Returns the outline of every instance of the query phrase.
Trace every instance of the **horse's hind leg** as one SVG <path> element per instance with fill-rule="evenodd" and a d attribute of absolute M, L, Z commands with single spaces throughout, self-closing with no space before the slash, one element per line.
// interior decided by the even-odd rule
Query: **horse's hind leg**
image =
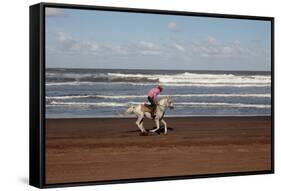
<path fill-rule="evenodd" d="M 144 116 L 143 118 L 142 116 L 142 120 L 141 118 L 139 125 L 140 123 L 141 128 L 145 131 L 146 131 L 143 125 Z"/>
<path fill-rule="evenodd" d="M 143 122 L 144 116 L 142 115 L 140 116 L 139 116 L 136 122 L 136 124 L 141 131 L 142 134 L 147 134 L 147 133 L 143 126 Z"/>
<path fill-rule="evenodd" d="M 162 117 L 161 121 L 164 125 L 164 133 L 166 136 L 167 132 L 167 124 Z"/>

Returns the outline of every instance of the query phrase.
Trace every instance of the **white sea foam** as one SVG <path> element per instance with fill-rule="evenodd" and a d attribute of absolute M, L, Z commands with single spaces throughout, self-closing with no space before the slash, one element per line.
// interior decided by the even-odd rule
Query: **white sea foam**
<path fill-rule="evenodd" d="M 237 84 L 223 83 L 217 84 L 205 83 L 201 84 L 195 83 L 160 83 L 165 87 L 169 87 L 167 86 L 176 87 L 270 87 L 271 84 L 269 83 L 255 84 Z M 46 86 L 60 86 L 64 85 L 69 86 L 91 85 L 106 85 L 110 83 L 106 82 L 84 82 L 75 81 L 71 82 L 52 82 L 46 83 Z M 158 83 L 150 83 L 152 82 L 146 83 L 126 82 L 114 82 L 114 84 L 119 85 L 125 85 L 142 86 L 151 86 L 158 85 Z"/>
<path fill-rule="evenodd" d="M 87 107 L 93 106 L 98 107 L 120 107 L 129 105 L 129 103 L 125 103 L 111 102 L 103 102 L 95 103 L 79 102 L 59 102 L 53 101 L 48 105 L 46 106 L 54 106 L 58 105 L 56 106 L 62 105 L 60 106 L 65 106 L 84 107 L 82 106 Z"/>
<path fill-rule="evenodd" d="M 228 103 L 214 102 L 216 103 L 208 102 L 177 102 L 173 104 L 177 107 L 222 107 L 241 108 L 270 108 L 271 106 L 272 105 L 256 104 L 252 104 L 232 103 Z M 52 101 L 51 103 L 47 105 L 47 107 L 56 106 L 78 107 L 125 107 L 125 106 L 141 104 L 143 102 L 130 102 L 126 103 L 112 102 L 100 102 L 96 103 L 78 102 L 60 102 Z"/>
<path fill-rule="evenodd" d="M 82 82 L 76 81 L 72 81 L 70 82 L 50 82 L 46 83 L 46 86 L 55 86 L 70 85 L 76 86 L 79 85 L 94 85 L 98 83 L 96 82 Z"/>
<path fill-rule="evenodd" d="M 162 75 L 153 75 L 149 74 L 151 75 L 139 74 L 129 74 L 113 73 L 108 73 L 108 76 L 112 77 L 123 78 L 138 78 L 142 79 L 147 78 L 145 79 L 155 80 L 159 79 L 159 76 L 164 76 Z"/>
<path fill-rule="evenodd" d="M 73 95 L 69 96 L 46 96 L 47 101 L 49 99 L 57 99 L 62 100 L 69 99 L 73 99 L 88 98 L 95 96 L 93 95 Z"/>
<path fill-rule="evenodd" d="M 225 86 L 232 87 L 259 87 L 270 86 L 271 82 L 271 75 L 245 75 L 223 74 L 202 74 L 195 73 L 185 72 L 178 74 L 129 74 L 117 73 L 97 74 L 93 75 L 89 74 L 65 74 L 61 77 L 72 78 L 77 79 L 73 81 L 61 82 L 47 82 L 46 85 L 48 86 L 71 85 L 87 85 L 106 84 L 111 83 L 118 84 L 145 85 L 149 85 L 162 84 L 165 86 L 187 86 L 210 87 L 221 87 Z M 80 80 L 84 78 L 84 80 Z"/>
<path fill-rule="evenodd" d="M 155 74 L 157 75 L 137 74 L 130 74 L 112 73 L 108 73 L 109 76 L 123 78 L 145 78 L 153 80 L 157 80 L 158 79 L 160 83 L 177 83 L 210 84 L 215 84 L 219 83 L 226 84 L 226 83 L 233 84 L 269 84 L 271 81 L 271 77 L 267 75 L 244 75 L 222 74 L 202 74 L 186 72 L 185 73 L 169 75 L 164 75 L 166 74 L 161 75 Z"/>
<path fill-rule="evenodd" d="M 271 96 L 270 92 L 271 82 L 271 77 L 269 73 L 249 73 L 245 72 L 213 73 L 212 72 L 206 73 L 187 72 L 177 73 L 169 71 L 157 74 L 150 74 L 146 71 L 133 74 L 137 71 L 129 72 L 131 71 L 110 70 L 111 73 L 105 70 L 100 71 L 86 71 L 66 70 L 64 71 L 46 73 L 46 92 L 48 96 L 46 98 L 46 114 L 59 115 L 72 115 L 76 116 L 82 110 L 81 115 L 101 115 L 114 114 L 114 112 L 125 110 L 128 106 L 143 103 L 146 99 L 146 91 L 158 84 L 162 84 L 165 88 L 164 94 L 160 94 L 159 98 L 166 96 L 171 96 L 174 102 L 175 110 L 167 112 L 170 114 L 194 114 L 203 115 L 208 112 L 212 115 L 221 114 L 234 115 L 269 114 L 271 106 L 270 101 Z M 142 88 L 145 92 L 135 91 Z M 166 95 L 174 92 L 177 94 L 170 95 Z M 245 91 L 250 93 L 244 93 Z"/>
<path fill-rule="evenodd" d="M 270 108 L 271 106 L 272 105 L 256 104 L 251 104 L 233 103 L 219 103 L 201 102 L 179 102 L 174 104 L 180 106 L 199 107 L 197 106 L 204 107 L 223 107 L 240 108 Z"/>
<path fill-rule="evenodd" d="M 163 97 L 167 96 L 174 97 L 271 97 L 271 95 L 269 94 L 175 94 L 171 95 L 163 95 L 159 96 L 160 98 Z M 145 98 L 148 96 L 144 95 L 121 95 L 117 96 L 111 95 L 96 95 L 95 97 L 99 98 L 112 99 L 119 99 L 136 98 Z"/>
<path fill-rule="evenodd" d="M 60 100 L 73 99 L 94 98 L 109 99 L 126 99 L 141 98 L 145 98 L 148 96 L 144 95 L 116 95 L 118 96 L 112 95 L 74 95 L 70 96 L 47 96 L 46 99 L 56 99 Z M 163 97 L 167 96 L 174 97 L 251 97 L 270 98 L 271 96 L 271 94 L 174 94 L 172 95 L 163 95 L 159 96 L 160 98 Z"/>
<path fill-rule="evenodd" d="M 165 87 L 169 86 L 172 87 L 239 87 L 269 87 L 271 84 L 237 84 L 223 83 L 217 84 L 205 83 L 201 84 L 195 83 L 160 83 Z M 157 85 L 155 82 L 154 84 L 148 83 L 129 83 L 129 84 L 137 86 L 146 86 Z"/>

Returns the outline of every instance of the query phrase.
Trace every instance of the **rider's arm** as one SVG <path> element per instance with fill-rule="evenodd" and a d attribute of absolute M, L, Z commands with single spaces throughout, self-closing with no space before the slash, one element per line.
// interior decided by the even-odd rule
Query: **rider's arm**
<path fill-rule="evenodd" d="M 154 91 L 153 96 L 154 103 L 157 103 L 157 97 L 158 93 L 156 91 L 155 93 Z"/>

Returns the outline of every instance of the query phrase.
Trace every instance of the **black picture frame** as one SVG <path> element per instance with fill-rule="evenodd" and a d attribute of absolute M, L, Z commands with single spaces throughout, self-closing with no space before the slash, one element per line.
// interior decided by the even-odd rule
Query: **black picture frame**
<path fill-rule="evenodd" d="M 30 6 L 30 56 L 30 100 L 29 98 L 30 108 L 29 150 L 29 184 L 39 188 L 47 188 L 71 186 L 94 185 L 104 184 L 127 183 L 153 181 L 176 180 L 181 179 L 200 178 L 219 177 L 234 176 L 268 174 L 274 173 L 274 17 L 267 17 L 243 15 L 222 14 L 212 13 L 202 13 L 164 10 L 142 9 L 131 8 L 111 7 L 82 5 L 47 3 L 40 3 L 35 5 Z M 61 8 L 65 8 L 89 10 L 115 11 L 120 12 L 146 13 L 171 15 L 193 16 L 206 17 L 241 19 L 271 21 L 271 107 L 271 169 L 262 171 L 239 172 L 225 173 L 219 173 L 199 175 L 175 176 L 166 177 L 148 178 L 132 179 L 105 181 L 75 182 L 52 184 L 46 184 L 45 179 L 45 108 L 45 88 L 44 84 L 45 80 L 45 7 Z"/>

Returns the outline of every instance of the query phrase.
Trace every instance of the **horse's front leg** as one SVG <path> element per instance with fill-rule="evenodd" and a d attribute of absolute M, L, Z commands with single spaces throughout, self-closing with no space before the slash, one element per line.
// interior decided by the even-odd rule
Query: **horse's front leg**
<path fill-rule="evenodd" d="M 156 128 L 151 130 L 149 131 L 153 133 L 154 133 L 160 129 L 159 119 L 155 119 Z"/>
<path fill-rule="evenodd" d="M 164 133 L 166 136 L 167 132 L 167 124 L 162 117 L 161 121 L 164 125 Z"/>

